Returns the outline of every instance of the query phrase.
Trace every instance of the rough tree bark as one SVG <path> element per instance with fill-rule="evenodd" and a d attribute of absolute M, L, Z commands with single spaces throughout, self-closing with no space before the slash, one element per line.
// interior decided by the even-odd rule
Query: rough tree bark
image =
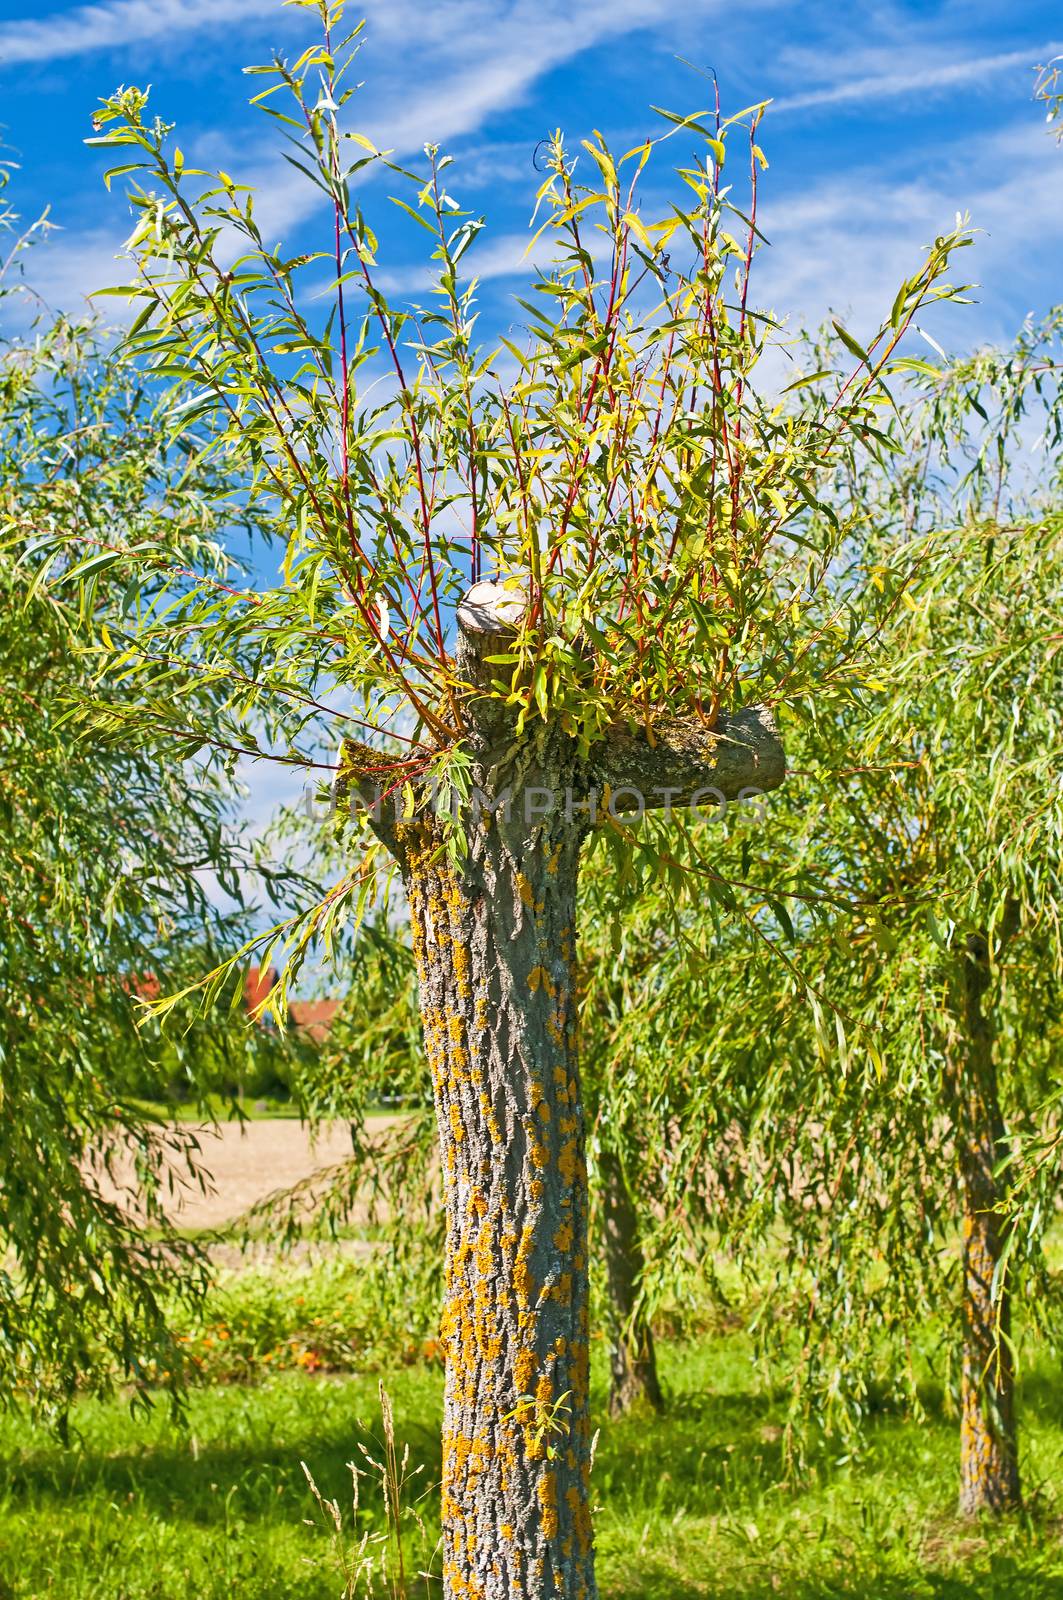
<path fill-rule="evenodd" d="M 519 736 L 506 706 L 483 693 L 496 671 L 484 658 L 503 649 L 524 612 L 522 598 L 493 584 L 477 584 L 458 611 L 458 659 L 474 786 L 461 818 L 465 844 L 460 860 L 446 851 L 444 829 L 427 796 L 411 819 L 397 820 L 377 805 L 370 813 L 374 828 L 399 863 L 409 899 L 426 1047 L 433 1080 L 443 1169 L 447 1232 L 443 1341 L 446 1361 L 442 1488 L 445 1600 L 595 1600 L 589 1483 L 591 1443 L 588 1391 L 587 1181 L 584 1118 L 575 1045 L 576 892 L 580 851 L 598 804 L 621 786 L 640 789 L 650 805 L 686 805 L 706 786 L 732 800 L 745 789 L 773 789 L 784 779 L 784 755 L 769 714 L 750 708 L 709 728 L 694 717 L 656 723 L 653 741 L 625 730 L 602 742 L 591 761 L 579 760 L 575 743 L 557 727 L 540 723 Z M 348 742 L 340 783 L 372 804 L 381 753 Z"/>
<path fill-rule="evenodd" d="M 1006 1242 L 1006 1225 L 996 1209 L 1001 1194 L 994 1170 L 1000 1158 L 1004 1133 L 994 1053 L 994 1030 L 984 1002 L 991 979 L 988 940 L 980 933 L 965 939 L 958 1009 L 963 1031 L 961 1053 L 953 1068 L 954 1121 L 963 1204 L 963 1331 L 960 1512 L 968 1516 L 983 1511 L 1000 1512 L 1017 1507 L 1021 1501 L 1015 1417 L 1014 1370 L 1011 1349 L 1011 1299 L 1006 1283 L 993 1295 L 993 1279 Z"/>
<path fill-rule="evenodd" d="M 636 1308 L 639 1281 L 645 1265 L 637 1214 L 617 1155 L 603 1147 L 598 1160 L 602 1186 L 602 1223 L 611 1315 L 610 1382 L 609 1411 L 612 1416 L 622 1415 L 642 1402 L 659 1411 L 663 1406 L 652 1329 L 648 1320 Z"/>

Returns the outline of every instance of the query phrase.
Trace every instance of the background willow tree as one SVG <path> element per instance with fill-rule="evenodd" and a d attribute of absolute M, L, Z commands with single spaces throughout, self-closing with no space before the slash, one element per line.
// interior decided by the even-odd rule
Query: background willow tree
<path fill-rule="evenodd" d="M 1063 575 L 1059 462 L 1063 400 L 1057 311 L 1041 329 L 1028 328 L 1011 351 L 981 353 L 932 383 L 921 430 L 928 452 L 940 454 L 940 499 L 958 500 L 948 480 L 961 475 L 963 521 L 948 559 L 939 552 L 917 585 L 901 639 L 904 651 L 898 699 L 875 727 L 883 741 L 899 736 L 917 701 L 931 716 L 911 745 L 923 765 L 909 816 L 909 870 L 925 895 L 944 890 L 928 929 L 939 959 L 923 961 L 942 1010 L 933 1021 L 943 1047 L 942 1105 L 948 1116 L 962 1211 L 963 1236 L 961 1426 L 961 1509 L 1004 1509 L 1019 1502 L 1012 1326 L 1012 1279 L 1019 1272 L 1018 1235 L 1009 1221 L 1006 1166 L 1014 1141 L 1037 1132 L 1030 1119 L 1053 1069 L 1034 1020 L 1057 1008 L 1063 971 L 1063 814 L 1058 779 L 1063 740 L 1063 665 L 1057 628 Z M 1037 1226 L 1025 1234 L 1028 1280 L 1045 1279 Z M 1038 449 L 1027 472 L 1016 458 L 1018 440 L 1036 428 Z"/>
<path fill-rule="evenodd" d="M 615 161 L 599 137 L 584 142 L 585 184 L 557 135 L 537 202 L 557 257 L 526 303 L 528 342 L 482 353 L 473 344 L 475 280 L 464 277 L 481 224 L 452 197 L 448 161 L 429 145 L 421 171 L 404 172 L 341 124 L 356 35 L 334 42 L 342 10 L 320 4 L 324 41 L 261 70 L 273 80 L 260 96 L 331 208 L 327 250 L 291 257 L 267 247 L 255 222 L 253 196 L 230 176 L 191 169 L 137 89 L 121 91 L 98 112 L 99 144 L 120 150 L 138 220 L 128 244 L 140 267 L 128 349 L 180 392 L 184 434 L 244 477 L 248 500 L 288 541 L 281 584 L 235 594 L 150 568 L 167 597 L 118 648 L 139 668 L 142 737 L 172 717 L 173 652 L 229 687 L 226 715 L 187 727 L 189 741 L 257 747 L 313 767 L 329 738 L 343 737 L 338 791 L 352 802 L 347 838 L 353 864 L 320 906 L 274 937 L 291 970 L 312 941 L 371 904 L 378 867 L 397 866 L 408 899 L 444 1173 L 446 1218 L 443 1576 L 445 1594 L 593 1596 L 587 1355 L 587 1189 L 584 1118 L 575 1052 L 576 883 L 581 848 L 597 816 L 639 805 L 678 811 L 708 785 L 729 798 L 779 785 L 785 768 L 774 715 L 850 694 L 861 676 L 862 639 L 843 614 L 809 632 L 803 610 L 830 572 L 841 530 L 809 540 L 801 523 L 842 440 L 878 438 L 884 376 L 914 315 L 952 292 L 942 281 L 958 233 L 938 240 L 912 279 L 849 380 L 796 413 L 762 400 L 752 380 L 773 325 L 748 300 L 756 233 L 759 107 L 739 118 L 669 117 L 669 132 Z M 436 275 L 429 309 L 389 307 L 379 285 L 376 237 L 352 198 L 352 179 L 375 165 L 408 186 L 402 212 L 429 235 Z M 694 149 L 677 171 L 684 202 L 652 216 L 639 201 L 639 180 L 666 139 Z M 738 142 L 751 187 L 745 215 L 720 179 L 728 144 Z M 334 302 L 323 327 L 301 309 L 303 286 L 327 266 Z"/>
<path fill-rule="evenodd" d="M 784 852 L 794 876 L 785 966 L 752 967 L 735 939 L 712 948 L 708 982 L 716 1015 L 743 1016 L 740 1030 L 722 1030 L 712 1053 L 726 1075 L 724 1099 L 698 1080 L 678 1147 L 672 1125 L 651 1121 L 650 1169 L 671 1176 L 665 1217 L 646 1245 L 659 1275 L 688 1259 L 690 1166 L 704 1153 L 704 1131 L 731 1115 L 742 1145 L 721 1226 L 763 1301 L 760 1323 L 771 1356 L 796 1364 L 799 1410 L 826 1426 L 860 1418 L 886 1392 L 918 1408 L 926 1340 L 940 1338 L 961 1410 L 961 1510 L 1004 1510 L 1020 1502 L 1011 1304 L 1018 1283 L 1027 1327 L 1051 1323 L 1056 1305 L 1041 1236 L 1055 1209 L 1039 1183 L 1028 1182 L 1023 1152 L 1041 1150 L 1057 1116 L 1050 1099 L 1061 1002 L 1062 811 L 1057 777 L 1063 738 L 1059 605 L 1063 577 L 1059 514 L 1060 373 L 1058 312 L 1003 352 L 985 351 L 947 366 L 912 364 L 907 451 L 840 475 L 834 503 L 857 513 L 848 524 L 869 589 L 918 550 L 903 597 L 879 641 L 884 679 L 860 730 L 846 709 L 816 719 L 817 773 L 793 777 L 756 839 L 729 838 L 717 867 L 737 873 Z M 816 917 L 801 883 L 825 894 Z M 667 1087 L 643 1077 L 647 1105 Z M 806 767 L 804 741 L 793 742 L 795 766 Z M 781 1224 L 788 1248 L 772 1249 Z M 754 1091 L 743 1110 L 739 1085 Z"/>
<path fill-rule="evenodd" d="M 600 870 L 585 872 L 586 892 L 581 910 L 588 934 L 584 939 L 580 966 L 579 1047 L 588 1103 L 592 1173 L 597 1178 L 593 1235 L 598 1243 L 603 1269 L 610 1352 L 609 1411 L 617 1416 L 643 1403 L 659 1411 L 663 1404 L 651 1319 L 643 1314 L 640 1292 L 644 1269 L 642 1199 L 634 1176 L 640 1169 L 643 1118 L 639 1088 L 641 1061 L 634 1019 L 659 1015 L 668 998 L 662 937 L 667 939 L 669 916 L 654 894 L 641 895 L 624 925 L 615 905 L 609 905 L 608 880 Z M 672 1028 L 662 1030 L 672 1044 Z"/>
<path fill-rule="evenodd" d="M 730 898 L 730 886 L 716 882 L 676 897 L 664 881 L 648 880 L 635 894 L 604 851 L 585 873 L 583 916 L 587 928 L 581 965 L 580 1046 L 590 1110 L 592 1168 L 595 1179 L 594 1235 L 599 1244 L 610 1348 L 609 1410 L 616 1416 L 643 1405 L 662 1410 L 664 1398 L 657 1366 L 653 1315 L 665 1309 L 673 1322 L 692 1280 L 716 1290 L 708 1255 L 698 1250 L 698 1270 L 670 1259 L 668 1252 L 705 1235 L 715 1215 L 719 1188 L 735 1143 L 735 1123 L 742 1094 L 733 1039 L 742 1009 L 734 995 L 734 1012 L 725 1013 L 730 1042 L 723 1053 L 717 1047 L 718 996 L 710 975 L 723 934 L 722 913 L 729 937 L 756 963 L 767 953 L 751 946 L 737 908 L 717 903 Z M 670 1145 L 711 1105 L 716 1119 L 710 1127 L 698 1120 L 703 1156 L 688 1173 L 681 1205 L 683 1242 L 663 1223 L 661 1197 L 669 1187 Z M 698 845 L 719 851 L 716 825 L 707 820 L 696 827 L 692 847 L 682 854 L 692 878 L 698 876 Z M 668 1250 L 653 1260 L 646 1242 L 668 1235 Z M 737 821 L 742 829 L 756 824 L 757 810 Z"/>
<path fill-rule="evenodd" d="M 221 1055 L 215 1018 L 165 1042 L 155 1027 L 137 1028 L 138 999 L 187 982 L 236 937 L 243 923 L 220 915 L 207 896 L 206 874 L 217 874 L 235 896 L 238 855 L 225 835 L 231 791 L 221 775 L 190 768 L 173 745 L 153 752 L 75 737 L 69 721 L 75 703 L 93 693 L 97 661 L 91 644 L 136 603 L 128 572 L 115 585 L 112 542 L 165 550 L 166 561 L 228 561 L 214 543 L 216 476 L 167 443 L 169 420 L 147 404 L 137 374 L 110 359 L 93 330 L 40 315 L 26 336 L 0 340 L 0 594 L 5 616 L 0 648 L 0 821 L 6 845 L 0 863 L 0 1262 L 0 1404 L 26 1403 L 62 1421 L 75 1391 L 127 1381 L 142 1398 L 149 1383 L 164 1382 L 177 1398 L 185 1375 L 182 1347 L 169 1330 L 181 1300 L 198 1302 L 208 1279 L 203 1252 L 168 1224 L 164 1206 L 173 1186 L 198 1181 L 195 1137 L 152 1117 L 137 1095 L 179 1076 L 191 1097 Z M 31 236 L 9 210 L 0 312 L 25 326 L 36 313 L 17 258 Z M 121 685 L 111 683 L 108 700 L 120 703 Z M 70 560 L 70 539 L 85 542 Z"/>

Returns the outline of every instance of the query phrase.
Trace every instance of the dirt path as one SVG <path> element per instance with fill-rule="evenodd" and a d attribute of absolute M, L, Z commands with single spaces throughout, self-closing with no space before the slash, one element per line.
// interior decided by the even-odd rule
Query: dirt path
<path fill-rule="evenodd" d="M 298 1120 L 281 1118 L 222 1123 L 215 1127 L 181 1125 L 181 1135 L 194 1134 L 200 1146 L 196 1164 L 209 1178 L 204 1189 L 191 1183 L 182 1167 L 173 1167 L 173 1189 L 166 1207 L 169 1218 L 184 1230 L 223 1228 L 273 1192 L 290 1187 L 318 1171 L 343 1161 L 351 1152 L 350 1133 L 345 1121 L 325 1125 L 313 1138 Z M 128 1206 L 133 1196 L 134 1173 L 131 1164 L 120 1158 L 116 1161 L 113 1182 L 98 1173 L 96 1178 L 106 1196 Z M 372 1127 L 383 1131 L 395 1118 L 384 1116 L 372 1119 Z"/>
<path fill-rule="evenodd" d="M 219 1228 L 232 1221 L 275 1190 L 288 1188 L 322 1168 L 334 1165 L 351 1154 L 351 1141 L 347 1123 L 332 1123 L 319 1130 L 314 1140 L 298 1120 L 277 1118 L 238 1123 L 231 1122 L 195 1130 L 200 1144 L 199 1164 L 212 1177 L 206 1193 L 187 1188 L 168 1209 L 172 1220 L 185 1229 Z"/>

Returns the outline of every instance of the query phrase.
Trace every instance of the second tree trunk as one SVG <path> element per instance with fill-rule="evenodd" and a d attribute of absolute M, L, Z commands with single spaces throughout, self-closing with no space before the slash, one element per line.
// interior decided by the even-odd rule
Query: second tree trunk
<path fill-rule="evenodd" d="M 955 1126 L 963 1208 L 963 1338 L 960 1511 L 968 1516 L 983 1511 L 999 1512 L 1019 1506 L 1021 1501 L 1015 1416 L 1014 1369 L 1011 1341 L 1011 1300 L 1007 1283 L 994 1283 L 1006 1241 L 1006 1224 L 997 1210 L 1001 1191 L 995 1170 L 1003 1152 L 1004 1131 L 994 1057 L 994 1031 L 984 1005 L 991 980 L 988 941 L 980 933 L 967 938 L 962 964 L 961 1004 L 958 1008 L 963 1024 L 963 1038 L 953 1076 Z"/>
<path fill-rule="evenodd" d="M 598 1163 L 602 1186 L 603 1239 L 610 1301 L 611 1373 L 609 1408 L 612 1415 L 621 1415 L 643 1401 L 659 1411 L 663 1404 L 651 1326 L 638 1305 L 638 1291 L 645 1264 L 637 1212 L 624 1176 L 620 1160 L 610 1149 L 602 1148 Z"/>

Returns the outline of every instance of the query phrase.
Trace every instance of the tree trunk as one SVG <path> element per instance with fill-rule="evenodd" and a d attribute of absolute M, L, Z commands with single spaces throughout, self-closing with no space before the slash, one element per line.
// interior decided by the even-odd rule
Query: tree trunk
<path fill-rule="evenodd" d="M 990 982 L 988 941 L 981 934 L 968 936 L 962 967 L 961 1014 L 964 1027 L 963 1054 L 954 1075 L 956 1137 L 963 1204 L 963 1337 L 960 1513 L 1002 1512 L 1020 1505 L 1011 1327 L 1010 1291 L 1006 1282 L 993 1293 L 993 1279 L 1006 1242 L 1006 1226 L 996 1209 L 1001 1194 L 994 1170 L 1000 1158 L 1004 1133 L 994 1057 L 994 1031 L 983 1004 Z"/>
<path fill-rule="evenodd" d="M 611 1377 L 609 1412 L 618 1417 L 644 1402 L 657 1411 L 663 1408 L 652 1330 L 648 1320 L 636 1308 L 639 1281 L 645 1266 L 637 1213 L 624 1178 L 621 1164 L 614 1152 L 603 1148 L 598 1161 L 602 1184 L 603 1231 L 611 1314 Z"/>
<path fill-rule="evenodd" d="M 602 813 L 735 799 L 782 783 L 786 763 L 770 712 L 752 706 L 715 719 L 667 717 L 604 731 L 587 756 L 564 727 L 536 719 L 526 728 L 492 687 L 498 654 L 510 648 L 526 604 L 519 591 L 481 582 L 458 608 L 456 663 L 470 790 L 450 835 L 426 788 L 415 789 L 413 817 L 396 816 L 395 794 L 404 776 L 378 750 L 348 739 L 342 753 L 336 794 L 369 805 L 371 825 L 399 862 L 409 901 L 426 1049 L 433 1079 L 443 1171 L 447 1234 L 443 1335 L 446 1365 L 442 1500 L 444 1600 L 595 1600 L 589 1473 L 587 1186 L 584 1125 L 575 1047 L 575 909 L 580 845 Z"/>
<path fill-rule="evenodd" d="M 433 1078 L 445 1189 L 447 1256 L 443 1333 L 446 1361 L 443 1472 L 444 1594 L 506 1600 L 595 1596 L 589 1506 L 590 1432 L 588 1393 L 587 1199 L 583 1109 L 574 1046 L 573 979 L 577 869 L 581 833 L 561 820 L 520 847 L 512 833 L 490 821 L 474 835 L 460 876 L 440 851 L 437 829 L 421 822 L 404 853 L 427 1054 Z"/>

